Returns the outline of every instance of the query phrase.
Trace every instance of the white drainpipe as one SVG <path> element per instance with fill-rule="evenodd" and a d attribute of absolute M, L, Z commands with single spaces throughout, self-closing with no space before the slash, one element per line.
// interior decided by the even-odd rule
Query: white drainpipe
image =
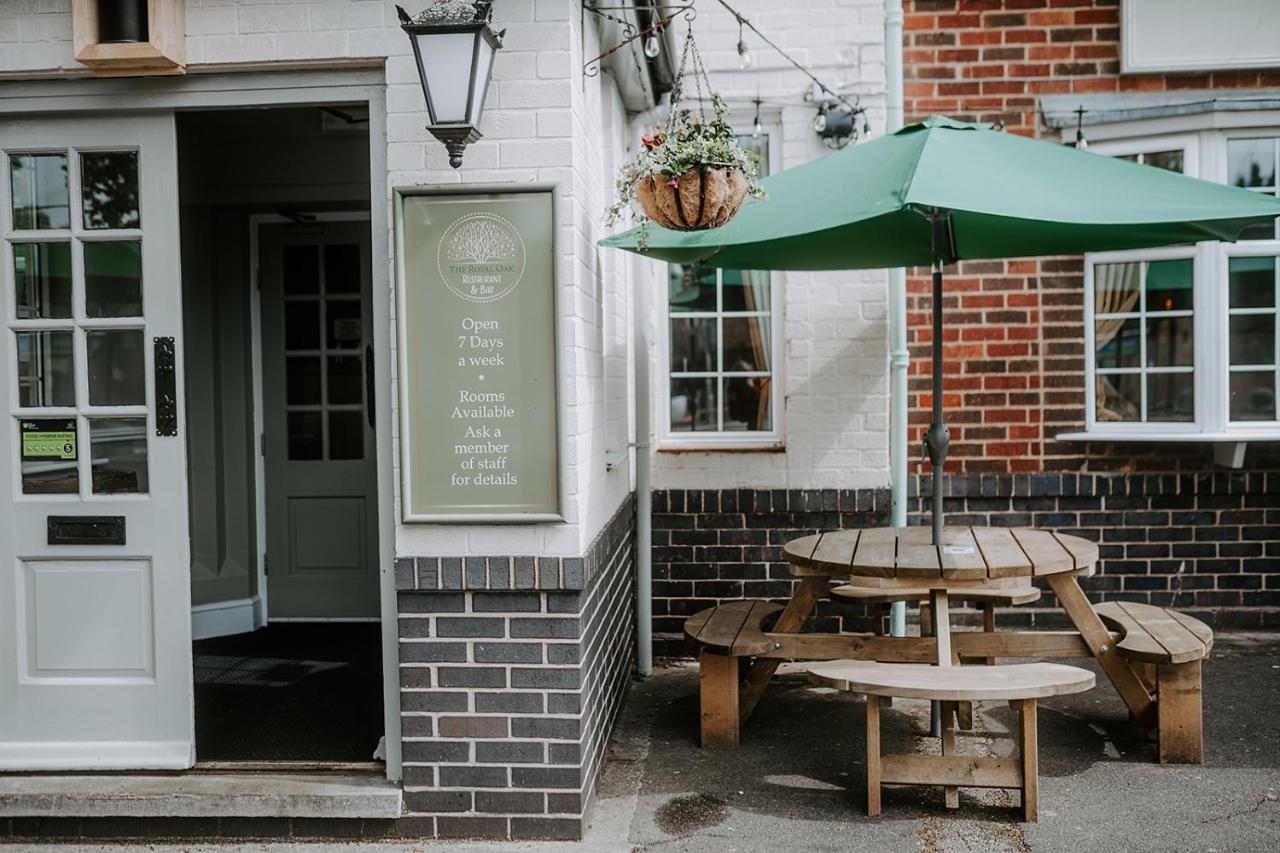
<path fill-rule="evenodd" d="M 906 273 L 904 268 L 889 269 L 890 381 L 890 455 L 892 526 L 906 526 L 908 469 L 907 432 L 907 375 L 908 371 Z M 885 0 L 886 133 L 891 133 L 901 128 L 904 122 L 903 79 L 903 0 Z M 891 635 L 905 636 L 905 603 L 898 602 L 891 605 Z"/>
<path fill-rule="evenodd" d="M 640 263 L 632 262 L 635 364 L 635 472 L 636 506 L 635 543 L 637 644 L 637 668 L 640 676 L 647 677 L 653 673 L 652 584 L 651 464 L 650 435 L 651 428 L 649 321 L 647 294 L 650 284 L 647 270 Z"/>

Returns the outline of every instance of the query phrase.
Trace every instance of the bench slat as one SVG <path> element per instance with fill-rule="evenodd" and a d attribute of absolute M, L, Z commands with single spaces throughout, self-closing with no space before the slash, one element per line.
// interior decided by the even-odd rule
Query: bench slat
<path fill-rule="evenodd" d="M 1076 569 L 1076 563 L 1072 554 L 1049 532 L 1032 528 L 1014 528 L 1012 532 L 1018 543 L 1035 566 L 1035 575 L 1053 574 Z"/>
<path fill-rule="evenodd" d="M 1023 779 L 1021 761 L 1016 758 L 999 758 L 986 756 L 891 754 L 881 757 L 881 784 L 938 785 L 951 785 L 964 787 L 1021 788 Z"/>
<path fill-rule="evenodd" d="M 698 643 L 726 650 L 730 650 L 751 610 L 747 602 L 734 602 L 716 607 L 702 629 L 694 638 Z"/>
<path fill-rule="evenodd" d="M 1008 529 L 1000 528 L 976 528 L 972 531 L 988 569 L 988 576 L 992 578 L 1012 577 L 1032 574 L 1032 565 Z"/>
<path fill-rule="evenodd" d="M 1131 618 L 1140 623 L 1147 632 L 1168 654 L 1171 662 L 1177 663 L 1198 659 L 1203 656 L 1204 644 L 1191 632 L 1162 608 L 1152 607 L 1147 611 L 1139 611 L 1135 603 L 1125 602 L 1120 605 Z"/>
<path fill-rule="evenodd" d="M 685 623 L 685 634 L 693 641 L 702 645 L 705 650 L 717 654 L 739 657 L 761 655 L 774 649 L 776 643 L 763 633 L 761 626 L 767 619 L 781 610 L 781 605 L 762 600 L 745 600 L 728 602 L 690 616 Z"/>
<path fill-rule="evenodd" d="M 1094 605 L 1094 610 L 1109 628 L 1123 632 L 1124 636 L 1116 645 L 1118 651 L 1127 658 L 1155 663 L 1184 663 L 1204 658 L 1212 646 L 1212 630 L 1202 622 L 1177 611 L 1141 603 L 1112 601 Z"/>

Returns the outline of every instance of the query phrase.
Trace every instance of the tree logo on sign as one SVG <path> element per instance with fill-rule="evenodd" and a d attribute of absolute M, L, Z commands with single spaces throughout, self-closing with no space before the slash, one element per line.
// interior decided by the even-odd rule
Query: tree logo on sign
<path fill-rule="evenodd" d="M 526 260 L 524 243 L 518 230 L 505 218 L 491 213 L 472 213 L 457 219 L 444 232 L 437 251 L 437 266 L 443 282 L 454 294 L 467 301 L 479 303 L 493 302 L 505 297 L 517 286 L 523 275 Z"/>

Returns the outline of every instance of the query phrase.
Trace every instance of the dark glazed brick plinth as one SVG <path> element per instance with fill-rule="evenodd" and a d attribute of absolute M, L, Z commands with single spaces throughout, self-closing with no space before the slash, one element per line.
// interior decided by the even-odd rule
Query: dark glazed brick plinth
<path fill-rule="evenodd" d="M 1126 600 L 1177 606 L 1220 628 L 1280 628 L 1280 472 L 1216 472 L 1193 474 L 1103 474 L 959 475 L 947 477 L 947 524 L 958 525 L 1033 526 L 1077 534 L 1100 544 L 1099 572 L 1082 583 L 1092 600 Z M 654 493 L 654 627 L 659 654 L 685 655 L 682 626 L 687 616 L 723 600 L 757 598 L 786 600 L 795 583 L 780 555 L 782 544 L 793 538 L 822 530 L 886 526 L 890 520 L 890 496 L 887 489 L 869 490 L 667 490 Z M 809 623 L 812 630 L 867 631 L 874 625 L 866 607 L 824 600 Z M 1001 617 L 1002 624 L 1061 626 L 1064 618 L 1047 592 L 1036 605 L 1009 609 Z M 912 478 L 908 510 L 910 524 L 926 524 L 929 499 L 918 497 L 918 487 L 930 488 L 928 479 Z"/>

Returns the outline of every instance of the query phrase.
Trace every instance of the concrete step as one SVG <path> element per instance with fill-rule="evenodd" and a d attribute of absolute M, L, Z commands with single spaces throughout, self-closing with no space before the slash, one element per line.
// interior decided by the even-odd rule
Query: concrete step
<path fill-rule="evenodd" d="M 333 773 L 315 774 L 291 773 L 218 773 L 196 772 L 170 775 L 80 774 L 69 775 L 39 774 L 0 777 L 0 817 L 35 816 L 92 817 L 285 817 L 396 818 L 401 815 L 402 792 L 398 785 L 379 775 Z"/>

